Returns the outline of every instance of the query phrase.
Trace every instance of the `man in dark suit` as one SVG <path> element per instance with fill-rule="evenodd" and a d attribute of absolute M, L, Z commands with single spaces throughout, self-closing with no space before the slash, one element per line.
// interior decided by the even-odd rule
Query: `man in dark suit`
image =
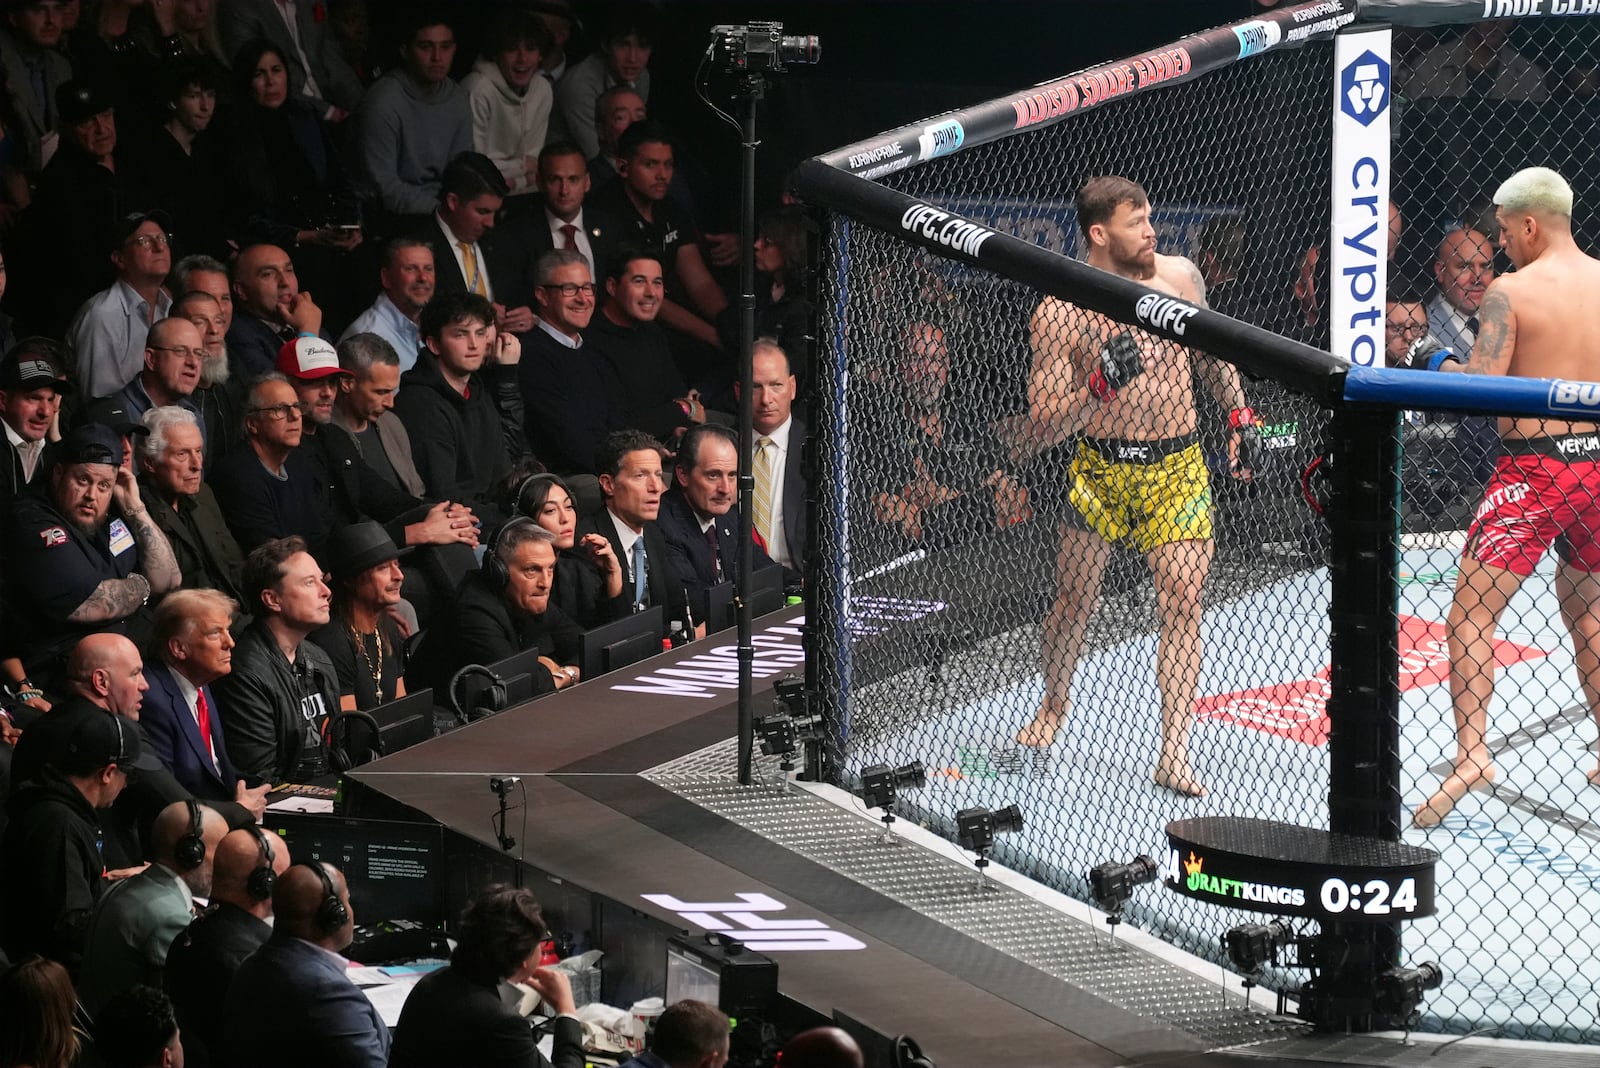
<path fill-rule="evenodd" d="M 437 207 L 432 215 L 407 236 L 427 242 L 434 252 L 436 295 L 471 292 L 490 300 L 496 312 L 495 326 L 500 330 L 520 335 L 534 328 L 534 314 L 531 309 L 532 261 L 523 243 L 515 239 L 497 240 L 493 228 L 509 188 L 491 159 L 477 152 L 464 152 L 452 159 L 442 174 Z"/>
<path fill-rule="evenodd" d="M 791 415 L 797 385 L 786 353 L 771 339 L 757 339 L 753 351 L 753 426 L 755 434 L 753 524 L 765 541 L 769 556 L 784 567 L 786 584 L 799 583 L 806 546 L 806 489 L 801 470 L 801 451 L 806 438 L 805 425 Z"/>
<path fill-rule="evenodd" d="M 642 430 L 621 430 L 607 436 L 597 453 L 600 486 L 607 502 L 605 508 L 580 519 L 575 532 L 578 539 L 595 532 L 607 538 L 624 570 L 624 596 L 640 607 L 663 605 L 667 622 L 685 620 L 688 602 L 683 582 L 672 563 L 671 554 L 657 522 L 661 499 L 666 487 L 659 444 Z M 703 624 L 697 626 L 695 637 L 704 636 Z"/>
<path fill-rule="evenodd" d="M 278 1068 L 285 1064 L 312 1064 L 345 1068 L 385 1068 L 392 1038 L 377 1010 L 346 974 L 345 961 L 338 954 L 352 943 L 355 918 L 343 875 L 330 864 L 292 866 L 275 884 L 272 897 L 275 919 L 273 936 L 239 966 L 224 1003 L 224 1047 L 218 1061 L 243 1068 Z"/>
<path fill-rule="evenodd" d="M 229 832 L 215 850 L 210 906 L 173 941 L 167 955 L 164 984 L 178 1015 L 188 1068 L 206 1068 L 221 1061 L 225 1000 L 238 966 L 272 936 L 272 884 L 290 867 L 288 846 L 274 833 L 255 826 Z"/>
<path fill-rule="evenodd" d="M 738 564 L 740 516 L 737 505 L 738 451 L 734 431 L 714 423 L 693 427 L 683 435 L 678 448 L 675 485 L 663 498 L 657 520 L 675 572 L 683 581 L 691 604 L 696 604 L 710 587 L 735 579 Z M 758 531 L 754 533 L 753 566 L 758 569 L 771 564 Z"/>
<path fill-rule="evenodd" d="M 47 361 L 31 351 L 37 338 L 0 357 L 0 432 L 0 511 L 9 512 L 10 502 L 27 488 L 34 478 L 45 470 L 42 460 L 48 434 L 69 384 Z"/>
<path fill-rule="evenodd" d="M 232 800 L 247 807 L 264 807 L 268 784 L 262 783 L 252 789 L 231 763 L 225 747 L 222 721 L 210 684 L 230 672 L 234 641 L 228 629 L 239 604 L 215 589 L 176 590 L 157 607 L 152 648 L 161 663 L 146 667 L 147 690 L 141 708 L 141 724 L 149 744 L 178 781 L 196 797 L 207 800 Z"/>
<path fill-rule="evenodd" d="M 580 148 L 572 142 L 557 141 L 546 144 L 539 154 L 537 178 L 541 192 L 534 211 L 522 223 L 523 239 L 535 261 L 551 249 L 573 249 L 584 256 L 595 279 L 603 276 L 618 241 L 620 230 L 609 217 L 586 203 L 591 187 L 590 174 Z"/>
<path fill-rule="evenodd" d="M 140 495 L 155 525 L 166 535 L 182 575 L 183 589 L 207 588 L 217 590 L 238 601 L 242 598 L 243 553 L 227 526 L 214 493 L 202 478 L 210 450 L 203 442 L 199 425 L 193 412 L 175 406 L 154 408 L 144 413 L 142 423 L 150 431 L 136 445 Z"/>

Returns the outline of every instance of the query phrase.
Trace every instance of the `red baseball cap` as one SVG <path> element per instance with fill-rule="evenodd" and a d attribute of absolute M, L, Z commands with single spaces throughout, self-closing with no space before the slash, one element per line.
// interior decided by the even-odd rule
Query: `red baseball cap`
<path fill-rule="evenodd" d="M 340 367 L 338 354 L 334 346 L 318 337 L 302 336 L 285 343 L 279 350 L 276 361 L 276 369 L 289 377 L 304 380 L 314 380 L 338 374 L 347 375 L 352 373 Z"/>

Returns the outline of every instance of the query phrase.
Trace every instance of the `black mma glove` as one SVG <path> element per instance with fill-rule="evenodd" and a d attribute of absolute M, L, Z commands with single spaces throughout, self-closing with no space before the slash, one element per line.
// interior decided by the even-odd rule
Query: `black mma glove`
<path fill-rule="evenodd" d="M 1098 401 L 1108 403 L 1116 397 L 1117 392 L 1142 373 L 1144 368 L 1140 348 L 1130 333 L 1122 332 L 1109 339 L 1100 350 L 1100 364 L 1090 373 L 1087 386 Z"/>
<path fill-rule="evenodd" d="M 1407 366 L 1412 369 L 1437 371 L 1445 361 L 1463 363 L 1462 359 L 1430 333 L 1426 333 L 1411 343 L 1407 351 Z"/>
<path fill-rule="evenodd" d="M 1261 470 L 1265 462 L 1265 448 L 1259 432 L 1259 422 L 1252 408 L 1245 407 L 1231 410 L 1229 417 L 1230 425 L 1238 438 L 1235 462 L 1235 471 L 1248 470 L 1254 473 Z"/>

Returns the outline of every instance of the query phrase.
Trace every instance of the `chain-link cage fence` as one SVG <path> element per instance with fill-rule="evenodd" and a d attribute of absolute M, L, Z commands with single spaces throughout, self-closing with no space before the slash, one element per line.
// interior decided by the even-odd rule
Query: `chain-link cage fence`
<path fill-rule="evenodd" d="M 1159 63 L 1188 65 L 1175 46 L 1013 99 L 1017 132 L 962 149 L 962 124 L 929 119 L 916 166 L 900 170 L 888 141 L 852 159 L 852 168 L 912 200 L 895 234 L 834 213 L 824 231 L 815 496 L 820 503 L 817 631 L 836 776 L 854 787 L 867 766 L 924 764 L 927 785 L 900 791 L 896 810 L 959 837 L 957 812 L 1018 805 L 1020 828 L 994 837 L 995 859 L 1087 901 L 1090 867 L 1143 854 L 1164 860 L 1170 820 L 1222 814 L 1328 827 L 1330 646 L 1329 409 L 1268 373 L 1252 377 L 1182 341 L 1185 302 L 1203 294 L 1216 311 L 1325 350 L 1341 277 L 1330 274 L 1330 125 L 1339 73 L 1326 40 L 1261 53 L 1237 27 L 1240 60 L 1147 93 Z M 1598 1034 L 1595 951 L 1581 934 L 1596 906 L 1593 734 L 1567 631 L 1594 598 L 1550 556 L 1510 602 L 1496 634 L 1458 656 L 1501 667 L 1485 742 L 1499 774 L 1493 792 L 1471 792 L 1433 829 L 1408 829 L 1405 840 L 1440 850 L 1438 913 L 1405 929 L 1404 958 L 1440 961 L 1446 978 L 1415 1021 L 1427 1029 L 1589 1042 Z M 1595 82 L 1594 20 L 1547 26 L 1517 22 L 1397 30 L 1393 44 L 1392 194 L 1383 362 L 1406 366 L 1418 337 L 1479 329 L 1474 312 L 1496 256 L 1491 193 L 1511 172 L 1535 162 L 1560 167 L 1585 195 Z M 1450 663 L 1459 557 L 1501 449 L 1493 417 L 1418 409 L 1401 419 L 1398 684 L 1405 816 L 1441 789 L 1464 794 L 1465 780 L 1442 782 L 1457 754 Z M 991 230 L 1172 292 L 1112 317 L 971 262 Z M 1249 916 L 1153 888 L 1134 894 L 1126 916 L 1184 949 L 1224 965 L 1222 933 Z M 1143 218 L 1079 218 L 1078 192 L 1095 175 L 1127 175 L 1145 188 L 1159 264 L 1152 275 Z M 1291 993 L 1305 976 L 1272 966 L 1258 979 Z M 947 258 L 904 239 L 919 231 L 965 257 Z M 1309 20 L 1353 4 L 1300 5 Z M 1285 13 L 1272 42 L 1297 24 Z"/>

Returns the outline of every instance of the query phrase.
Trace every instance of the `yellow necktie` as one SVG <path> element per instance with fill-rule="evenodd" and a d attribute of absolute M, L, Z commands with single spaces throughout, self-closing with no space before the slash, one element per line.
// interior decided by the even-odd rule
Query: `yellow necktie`
<path fill-rule="evenodd" d="M 772 544 L 771 527 L 773 478 L 772 462 L 768 450 L 775 444 L 770 437 L 763 436 L 757 440 L 754 462 L 753 524 L 768 545 Z"/>
<path fill-rule="evenodd" d="M 467 286 L 469 291 L 477 295 L 487 297 L 486 286 L 477 262 L 476 256 L 472 243 L 458 242 L 458 248 L 461 250 L 465 269 Z"/>

